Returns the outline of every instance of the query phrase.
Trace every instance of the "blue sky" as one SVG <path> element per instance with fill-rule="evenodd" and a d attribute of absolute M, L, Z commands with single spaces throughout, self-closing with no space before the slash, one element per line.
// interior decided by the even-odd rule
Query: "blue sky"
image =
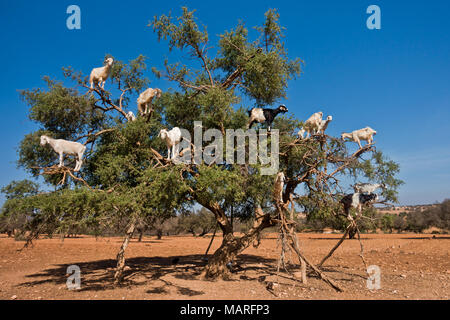
<path fill-rule="evenodd" d="M 164 42 L 158 44 L 156 36 L 146 25 L 154 15 L 171 13 L 178 16 L 182 5 L 198 10 L 196 14 L 200 22 L 207 26 L 212 46 L 219 34 L 234 27 L 242 19 L 249 28 L 262 23 L 264 12 L 270 8 L 278 8 L 281 24 L 286 27 L 286 42 L 290 58 L 300 57 L 305 61 L 304 72 L 300 78 L 289 83 L 288 100 L 282 101 L 297 118 L 305 119 L 314 112 L 321 110 L 334 118 L 327 132 L 334 135 L 368 126 L 378 131 L 376 138 L 377 148 L 401 165 L 400 177 L 406 184 L 400 188 L 400 204 L 432 203 L 450 197 L 450 135 L 449 130 L 450 108 L 450 34 L 450 1 L 232 1 L 222 2 L 200 1 L 79 1 L 0 1 L 0 20 L 2 75 L 0 79 L 0 128 L 3 138 L 2 147 L 0 187 L 14 180 L 29 178 L 24 171 L 16 168 L 17 148 L 24 135 L 35 130 L 36 126 L 27 119 L 28 106 L 19 98 L 18 89 L 43 87 L 42 75 L 62 79 L 61 67 L 69 65 L 88 74 L 93 67 L 101 66 L 105 53 L 112 53 L 118 60 L 127 61 L 141 54 L 148 57 L 148 65 L 160 67 L 168 51 Z M 74 3 L 81 8 L 81 30 L 68 30 L 66 26 L 66 8 Z M 366 26 L 367 15 L 366 8 L 373 3 L 381 8 L 381 30 L 369 30 Z M 171 85 L 164 80 L 156 80 L 149 71 L 152 86 L 166 89 Z M 177 55 L 168 55 L 174 60 Z"/>

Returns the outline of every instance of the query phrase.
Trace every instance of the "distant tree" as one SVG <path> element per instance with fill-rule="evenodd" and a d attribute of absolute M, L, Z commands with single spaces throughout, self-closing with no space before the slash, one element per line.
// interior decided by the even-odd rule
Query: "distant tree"
<path fill-rule="evenodd" d="M 381 227 L 383 231 L 388 231 L 391 233 L 392 233 L 394 226 L 394 220 L 395 222 L 396 215 L 390 214 L 386 214 L 382 216 L 381 223 Z"/>
<path fill-rule="evenodd" d="M 407 230 L 415 232 L 421 232 L 425 229 L 427 228 L 426 221 L 423 214 L 420 210 L 416 210 L 409 212 L 406 219 L 407 226 Z"/>
<path fill-rule="evenodd" d="M 361 232 L 368 232 L 370 231 L 375 232 L 379 227 L 379 223 L 381 216 L 377 211 L 375 208 L 371 207 L 372 208 L 368 208 L 363 211 L 363 216 L 367 219 L 361 219 L 358 223 L 358 227 Z"/>
<path fill-rule="evenodd" d="M 39 185 L 32 181 L 26 179 L 19 181 L 13 181 L 9 184 L 1 189 L 1 193 L 3 193 L 7 200 L 14 199 L 20 199 L 29 196 L 37 194 L 39 191 Z"/>
<path fill-rule="evenodd" d="M 438 211 L 439 216 L 441 221 L 441 228 L 448 230 L 450 230 L 450 199 L 445 199 L 440 205 Z"/>
<path fill-rule="evenodd" d="M 0 190 L 5 196 L 6 200 L 0 212 L 0 232 L 8 232 L 8 236 L 12 236 L 17 230 L 16 237 L 24 233 L 27 222 L 34 213 L 21 207 L 21 204 L 25 198 L 35 195 L 39 192 L 39 185 L 32 181 L 26 179 L 19 181 L 13 181 L 9 184 Z"/>
<path fill-rule="evenodd" d="M 400 232 L 404 231 L 407 227 L 407 225 L 406 218 L 400 214 L 394 218 L 393 224 L 394 228 L 395 229 Z"/>
<path fill-rule="evenodd" d="M 202 237 L 208 233 L 213 230 L 217 222 L 213 214 L 208 210 L 202 207 L 200 210 L 182 215 L 178 221 L 180 231 L 181 230 L 184 232 L 191 233 L 194 237 L 197 236 Z"/>
<path fill-rule="evenodd" d="M 420 221 L 424 226 L 425 228 L 434 227 L 449 230 L 450 222 L 450 200 L 446 199 L 441 203 L 436 204 L 432 206 L 428 206 L 426 209 L 421 212 L 421 217 Z M 416 222 L 419 220 L 417 217 L 411 219 Z"/>

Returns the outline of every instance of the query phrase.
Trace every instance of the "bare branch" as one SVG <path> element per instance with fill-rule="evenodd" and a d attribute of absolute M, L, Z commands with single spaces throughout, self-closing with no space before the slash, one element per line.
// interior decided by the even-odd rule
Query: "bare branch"
<path fill-rule="evenodd" d="M 93 134 L 90 132 L 87 134 L 79 137 L 74 140 L 74 141 L 78 141 L 84 138 L 88 137 L 88 138 L 84 144 L 85 145 L 86 145 L 95 141 L 95 138 L 96 138 L 101 135 L 105 133 L 114 131 L 117 129 L 111 128 L 109 129 L 105 129 L 98 132 L 94 134 Z M 91 141 L 89 141 L 92 136 L 94 139 Z"/>
<path fill-rule="evenodd" d="M 103 108 L 96 105 L 95 107 L 100 109 L 106 112 L 114 109 L 115 110 L 122 114 L 126 119 L 127 115 L 123 109 L 121 107 L 114 104 L 109 97 L 109 96 L 108 92 L 103 90 L 103 89 L 95 87 L 91 89 L 90 87 L 84 84 L 83 83 L 83 87 L 87 88 L 90 91 L 94 91 L 99 96 L 101 100 L 104 105 L 108 105 L 110 107 Z"/>

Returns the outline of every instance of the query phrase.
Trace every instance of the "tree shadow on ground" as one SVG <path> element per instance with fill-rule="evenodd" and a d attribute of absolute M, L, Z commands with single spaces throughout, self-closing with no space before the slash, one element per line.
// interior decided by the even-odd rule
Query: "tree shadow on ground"
<path fill-rule="evenodd" d="M 444 236 L 434 235 L 436 236 L 430 235 L 432 236 L 416 237 L 404 237 L 400 239 L 411 240 L 446 240 L 450 239 L 450 236 Z"/>
<path fill-rule="evenodd" d="M 309 240 L 340 240 L 342 237 L 342 235 L 341 235 L 337 237 L 313 237 L 307 239 Z M 345 241 L 358 241 L 358 238 L 356 237 L 352 239 L 349 239 L 347 235 Z M 372 238 L 367 238 L 361 237 L 361 241 L 372 240 L 376 240 Z"/>
<path fill-rule="evenodd" d="M 200 276 L 207 262 L 203 259 L 205 255 L 188 255 L 184 256 L 158 257 L 137 257 L 126 259 L 126 267 L 123 274 L 123 280 L 120 287 L 127 287 L 147 285 L 153 281 L 163 281 L 163 286 L 152 288 L 146 292 L 150 294 L 167 294 L 169 287 L 175 288 L 179 294 L 187 296 L 194 296 L 203 294 L 203 292 L 180 286 L 162 278 L 167 275 L 172 275 L 174 278 L 186 280 L 201 280 Z M 75 265 L 79 267 L 81 272 L 81 289 L 78 291 L 99 291 L 117 288 L 114 284 L 114 276 L 116 264 L 116 260 L 112 259 L 106 259 L 104 260 L 77 262 L 67 264 L 60 264 L 53 267 L 34 274 L 26 275 L 29 280 L 18 285 L 20 287 L 32 287 L 45 284 L 52 284 L 56 286 L 66 286 L 66 282 L 71 274 L 66 274 L 69 265 Z M 232 268 L 232 272 L 244 270 L 243 266 L 249 270 L 261 270 L 275 267 L 275 260 L 253 255 L 248 255 L 244 254 L 237 257 L 235 264 Z"/>
<path fill-rule="evenodd" d="M 357 271 L 353 272 L 338 265 L 331 265 L 326 267 L 322 267 L 321 270 L 328 273 L 332 273 L 336 275 L 335 279 L 337 280 L 348 281 L 352 281 L 353 279 L 360 278 L 366 280 L 367 276 L 365 272 L 363 271 Z M 343 276 L 347 276 L 351 278 L 346 278 Z"/>

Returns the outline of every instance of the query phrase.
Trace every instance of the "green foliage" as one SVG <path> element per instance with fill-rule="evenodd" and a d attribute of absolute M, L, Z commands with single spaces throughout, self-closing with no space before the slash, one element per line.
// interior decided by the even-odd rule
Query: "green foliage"
<path fill-rule="evenodd" d="M 26 179 L 19 181 L 13 181 L 5 187 L 1 188 L 0 192 L 4 194 L 7 200 L 24 198 L 25 197 L 37 194 L 39 191 L 39 185 L 32 181 Z"/>
<path fill-rule="evenodd" d="M 102 125 L 104 118 L 102 114 L 94 108 L 94 99 L 89 96 L 81 95 L 78 90 L 65 87 L 63 83 L 58 81 L 52 80 L 48 77 L 43 77 L 48 89 L 46 92 L 40 89 L 26 90 L 21 90 L 20 93 L 25 102 L 30 105 L 29 115 L 29 119 L 37 123 L 43 131 L 51 132 L 54 134 L 53 138 L 62 139 L 74 139 L 86 133 L 90 130 L 98 130 Z"/>
<path fill-rule="evenodd" d="M 195 10 L 189 11 L 187 7 L 182 7 L 182 15 L 176 20 L 180 23 L 177 25 L 172 22 L 172 17 L 170 16 L 162 15 L 159 19 L 155 16 L 153 21 L 150 25 L 157 34 L 159 39 L 169 40 L 169 49 L 171 50 L 176 47 L 182 50 L 187 47 L 191 47 L 194 51 L 192 53 L 194 56 L 197 52 L 195 51 L 200 51 L 200 47 L 208 42 L 208 34 L 205 26 L 203 31 L 201 31 L 196 22 L 194 16 Z"/>
<path fill-rule="evenodd" d="M 229 31 L 220 36 L 218 55 L 213 59 L 208 58 L 206 48 L 209 40 L 206 28 L 201 31 L 193 15 L 194 11 L 189 11 L 184 6 L 182 15 L 178 20 L 178 25 L 172 22 L 172 17 L 168 16 L 155 17 L 150 25 L 157 34 L 159 40 L 169 40 L 169 50 L 190 48 L 190 55 L 200 59 L 203 68 L 192 73 L 187 66 L 178 64 L 170 65 L 166 62 L 166 67 L 169 79 L 178 81 L 182 87 L 186 88 L 205 90 L 202 86 L 217 87 L 220 82 L 220 87 L 227 89 L 232 85 L 241 89 L 242 93 L 253 99 L 257 105 L 265 105 L 274 103 L 280 98 L 286 98 L 287 81 L 300 74 L 301 59 L 290 61 L 287 55 L 282 38 L 281 28 L 278 23 L 278 14 L 272 10 L 267 13 L 264 27 L 257 28 L 265 39 L 263 51 L 259 38 L 251 43 L 248 37 L 248 31 L 241 22 L 235 30 Z M 186 80 L 192 74 L 197 75 L 192 80 Z M 236 75 L 235 81 L 228 81 L 232 75 Z"/>
<path fill-rule="evenodd" d="M 381 220 L 381 227 L 383 231 L 388 231 L 392 233 L 394 227 L 394 223 L 396 216 L 392 214 L 384 214 Z"/>
<path fill-rule="evenodd" d="M 38 175 L 40 170 L 35 167 L 45 167 L 50 166 L 56 163 L 58 158 L 56 154 L 49 146 L 42 147 L 39 143 L 41 135 L 48 135 L 56 139 L 63 139 L 75 141 L 91 132 L 97 131 L 106 126 L 106 119 L 104 115 L 94 107 L 95 103 L 93 98 L 81 94 L 78 90 L 65 87 L 62 82 L 52 80 L 48 77 L 43 77 L 49 90 L 45 91 L 40 89 L 26 90 L 20 91 L 21 96 L 30 106 L 29 118 L 40 126 L 38 130 L 25 136 L 21 142 L 19 148 L 19 153 L 18 166 L 25 169 L 34 176 Z M 45 177 L 45 181 L 55 185 L 61 180 L 61 176 Z"/>
<path fill-rule="evenodd" d="M 120 90 L 123 88 L 130 88 L 131 92 L 138 93 L 146 89 L 150 82 L 149 79 L 144 76 L 144 72 L 147 68 L 145 61 L 147 57 L 140 55 L 135 59 L 126 64 L 121 61 L 115 61 L 112 68 L 111 73 L 111 79 L 118 84 L 118 89 Z"/>
<path fill-rule="evenodd" d="M 23 210 L 21 206 L 24 199 L 36 195 L 39 191 L 39 185 L 32 181 L 26 179 L 19 181 L 13 181 L 9 184 L 1 189 L 1 193 L 5 195 L 6 200 L 0 212 L 0 232 L 5 231 L 10 232 L 15 229 L 24 230 L 24 226 L 26 225 L 28 217 L 33 213 L 28 210 Z"/>

